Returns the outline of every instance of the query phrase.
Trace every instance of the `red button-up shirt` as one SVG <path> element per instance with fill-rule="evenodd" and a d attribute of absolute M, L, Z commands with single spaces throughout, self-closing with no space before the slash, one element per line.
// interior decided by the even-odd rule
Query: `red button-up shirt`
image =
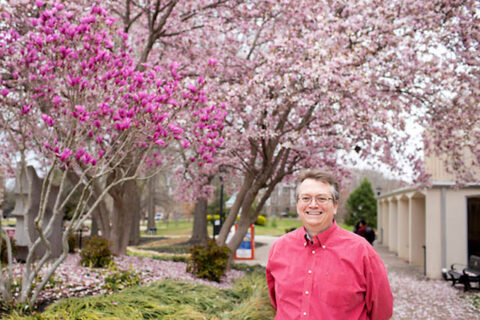
<path fill-rule="evenodd" d="M 316 236 L 311 241 L 307 239 L 305 229 L 302 227 L 281 237 L 272 245 L 266 270 L 266 275 L 271 301 L 276 311 L 276 320 L 309 319 L 313 320 L 324 319 L 372 319 L 376 320 L 388 319 L 392 316 L 393 298 L 389 284 L 385 267 L 375 249 L 363 238 L 339 227 L 334 223 L 330 228 Z"/>

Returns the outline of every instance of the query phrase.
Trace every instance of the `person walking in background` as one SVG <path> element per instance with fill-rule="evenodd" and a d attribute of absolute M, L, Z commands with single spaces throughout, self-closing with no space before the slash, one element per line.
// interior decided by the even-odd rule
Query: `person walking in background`
<path fill-rule="evenodd" d="M 354 232 L 355 233 L 363 237 L 372 245 L 376 238 L 376 234 L 374 229 L 371 227 L 369 227 L 364 219 L 361 219 L 356 225 Z"/>
<path fill-rule="evenodd" d="M 339 196 L 338 183 L 331 174 L 317 170 L 310 170 L 301 173 L 298 181 L 296 199 L 297 212 L 302 222 L 303 226 L 279 238 L 271 247 L 266 269 L 266 276 L 271 302 L 276 311 L 275 320 L 298 319 L 366 319 L 381 320 L 391 318 L 393 310 L 393 298 L 384 265 L 376 251 L 365 239 L 339 227 L 334 218 L 337 212 Z"/>

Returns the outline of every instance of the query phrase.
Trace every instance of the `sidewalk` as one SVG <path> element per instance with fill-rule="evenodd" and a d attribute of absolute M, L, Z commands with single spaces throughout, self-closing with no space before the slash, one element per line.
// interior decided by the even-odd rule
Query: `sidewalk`
<path fill-rule="evenodd" d="M 271 246 L 278 237 L 273 236 L 269 236 L 255 235 L 254 238 L 255 241 L 254 258 L 253 260 L 234 260 L 235 263 L 243 263 L 251 265 L 259 264 L 266 268 L 268 257 L 269 251 Z"/>
<path fill-rule="evenodd" d="M 396 273 L 400 275 L 408 275 L 415 278 L 419 280 L 425 279 L 423 267 L 415 266 L 410 264 L 406 261 L 398 257 L 397 254 L 389 251 L 387 246 L 380 244 L 376 244 L 376 241 L 374 244 L 375 249 L 376 249 L 389 273 L 392 272 Z"/>

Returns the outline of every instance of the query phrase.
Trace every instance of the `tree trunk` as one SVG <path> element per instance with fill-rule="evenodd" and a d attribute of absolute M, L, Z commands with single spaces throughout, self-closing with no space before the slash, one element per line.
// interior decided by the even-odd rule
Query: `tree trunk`
<path fill-rule="evenodd" d="M 148 179 L 147 185 L 148 189 L 147 210 L 147 230 L 150 230 L 156 227 L 155 220 L 155 181 L 156 181 L 155 177 L 150 177 L 152 178 Z"/>
<path fill-rule="evenodd" d="M 252 186 L 254 180 L 253 177 L 245 177 L 244 181 L 241 188 L 236 197 L 236 199 L 226 218 L 220 231 L 219 235 L 217 239 L 217 244 L 220 246 L 225 246 L 227 237 L 232 227 L 236 221 L 236 218 L 243 204 L 244 199 L 247 192 Z"/>
<path fill-rule="evenodd" d="M 133 242 L 139 242 L 139 234 L 138 230 L 139 222 L 139 203 L 138 189 L 135 180 L 129 180 L 122 184 L 113 188 L 111 194 L 114 199 L 114 213 L 112 217 L 112 229 L 111 236 L 109 239 L 112 243 L 112 251 L 116 254 L 125 254 L 131 237 L 138 236 L 137 240 L 132 238 Z"/>
<path fill-rule="evenodd" d="M 90 231 L 90 236 L 98 236 L 98 227 L 96 215 L 98 210 L 95 210 L 93 214 L 92 212 L 91 226 Z"/>
<path fill-rule="evenodd" d="M 131 212 L 132 218 L 132 225 L 130 238 L 128 244 L 131 245 L 138 245 L 140 242 L 141 237 L 140 230 L 141 211 L 140 210 L 140 196 L 135 182 L 135 190 L 131 195 L 133 199 L 132 200 L 133 204 L 129 204 L 130 210 L 134 210 Z M 125 200 L 126 203 L 129 200 Z"/>
<path fill-rule="evenodd" d="M 207 205 L 208 201 L 204 198 L 198 198 L 195 204 L 194 211 L 194 221 L 192 235 L 188 242 L 192 244 L 205 244 L 209 238 L 207 230 Z"/>

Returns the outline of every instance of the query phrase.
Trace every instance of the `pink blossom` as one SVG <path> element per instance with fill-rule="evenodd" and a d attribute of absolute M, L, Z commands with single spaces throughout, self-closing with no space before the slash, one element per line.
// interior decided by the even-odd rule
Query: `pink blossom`
<path fill-rule="evenodd" d="M 41 117 L 48 126 L 52 127 L 54 125 L 55 121 L 54 119 L 53 119 L 49 116 L 45 114 L 42 114 Z"/>
<path fill-rule="evenodd" d="M 89 154 L 85 152 L 82 157 L 83 158 L 81 158 L 84 163 L 87 164 L 91 162 L 92 161 L 92 157 Z"/>
<path fill-rule="evenodd" d="M 76 153 L 75 156 L 75 158 L 78 160 L 76 161 L 80 160 L 80 159 L 84 154 L 86 152 L 83 148 L 79 148 Z"/>
<path fill-rule="evenodd" d="M 178 125 L 171 123 L 167 126 L 168 128 L 173 134 L 178 135 L 183 133 L 183 129 L 178 126 Z"/>
<path fill-rule="evenodd" d="M 81 83 L 81 77 L 68 75 L 67 78 L 67 82 L 70 86 L 74 87 Z"/>
<path fill-rule="evenodd" d="M 162 139 L 158 139 L 155 141 L 155 145 L 156 144 L 160 146 L 166 146 L 166 144 L 164 140 Z"/>
<path fill-rule="evenodd" d="M 24 115 L 30 113 L 30 112 L 32 108 L 32 106 L 30 105 L 24 105 L 21 109 L 21 113 Z"/>
<path fill-rule="evenodd" d="M 125 118 L 120 122 L 116 122 L 115 125 L 116 129 L 122 131 L 128 129 L 131 125 L 132 119 L 130 118 Z"/>
<path fill-rule="evenodd" d="M 59 157 L 62 162 L 65 162 L 73 153 L 69 148 L 65 148 L 61 154 L 60 153 Z"/>
<path fill-rule="evenodd" d="M 10 92 L 11 91 L 5 88 L 4 87 L 1 91 L 1 95 L 2 93 L 3 97 L 6 97 Z"/>
<path fill-rule="evenodd" d="M 183 148 L 188 148 L 190 146 L 190 142 L 186 139 L 184 139 L 181 144 Z"/>

